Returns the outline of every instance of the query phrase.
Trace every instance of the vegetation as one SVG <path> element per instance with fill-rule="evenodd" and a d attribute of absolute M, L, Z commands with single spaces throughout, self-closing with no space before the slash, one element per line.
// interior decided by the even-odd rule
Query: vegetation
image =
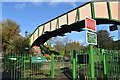
<path fill-rule="evenodd" d="M 3 55 L 6 54 L 13 54 L 11 53 L 16 54 L 21 54 L 25 53 L 25 47 L 27 46 L 28 48 L 29 44 L 29 40 L 28 42 L 27 39 L 23 37 L 19 34 L 20 32 L 20 26 L 15 22 L 11 20 L 8 19 L 6 20 L 2 22 L 1 21 L 2 27 L 2 45 Z"/>
<path fill-rule="evenodd" d="M 56 50 L 61 53 L 65 53 L 63 55 L 69 56 L 70 54 L 70 52 L 74 51 L 72 50 L 80 51 L 81 49 L 83 49 L 81 50 L 86 49 L 86 47 L 82 45 L 78 42 L 77 41 L 73 41 L 70 39 L 68 38 L 70 37 L 66 37 L 62 38 L 56 37 L 57 38 L 53 38 L 48 41 L 48 45 L 53 46 L 55 49 Z"/>
<path fill-rule="evenodd" d="M 97 39 L 98 43 L 97 47 L 101 48 L 102 49 L 115 50 L 120 50 L 119 44 L 120 46 L 120 41 L 114 41 L 113 38 L 115 36 L 110 36 L 110 33 L 108 31 L 104 30 L 101 30 L 97 32 L 97 36 L 98 38 Z"/>

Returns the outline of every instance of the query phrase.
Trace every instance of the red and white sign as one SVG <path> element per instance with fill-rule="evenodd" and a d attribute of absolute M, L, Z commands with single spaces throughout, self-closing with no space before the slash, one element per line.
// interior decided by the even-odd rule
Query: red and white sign
<path fill-rule="evenodd" d="M 87 17 L 86 16 L 85 23 L 85 28 L 96 32 L 96 21 Z"/>

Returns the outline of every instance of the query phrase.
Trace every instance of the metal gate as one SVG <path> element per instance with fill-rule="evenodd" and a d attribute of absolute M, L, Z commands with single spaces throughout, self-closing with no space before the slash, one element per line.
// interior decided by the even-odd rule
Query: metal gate
<path fill-rule="evenodd" d="M 53 53 L 51 56 L 47 56 L 46 58 L 46 62 L 40 63 L 33 63 L 32 60 L 32 56 L 28 55 L 14 55 L 4 56 L 3 63 L 4 72 L 2 73 L 3 77 L 3 80 L 5 79 L 12 80 L 18 80 L 22 79 L 27 80 L 37 80 L 43 78 L 58 78 L 62 77 L 66 79 L 79 80 L 91 80 L 91 76 L 94 75 L 94 80 L 119 80 L 120 78 L 120 51 L 118 50 L 107 50 L 94 48 L 94 66 L 91 66 L 91 62 L 90 51 L 84 50 L 79 51 L 79 52 L 74 51 L 73 50 L 71 58 L 70 56 L 69 59 L 66 60 L 65 61 L 63 56 L 55 56 Z M 91 73 L 91 67 L 95 68 L 94 69 L 94 74 Z M 46 57 L 44 56 L 38 56 L 41 57 Z M 64 76 L 63 75 L 63 74 L 67 76 L 66 77 Z"/>
<path fill-rule="evenodd" d="M 118 50 L 107 50 L 94 48 L 94 66 L 91 66 L 90 58 L 90 54 L 89 53 L 91 52 L 84 50 L 79 51 L 81 52 L 76 52 L 77 54 L 76 53 L 77 57 L 76 58 L 77 62 L 76 60 L 77 65 L 76 72 L 78 73 L 74 73 L 76 74 L 75 77 L 74 76 L 73 74 L 73 79 L 74 77 L 75 79 L 76 80 L 91 80 L 91 75 L 94 75 L 94 77 L 95 75 L 94 80 L 119 80 L 120 78 L 120 51 Z M 94 67 L 94 74 L 91 74 L 90 68 L 93 67 Z"/>

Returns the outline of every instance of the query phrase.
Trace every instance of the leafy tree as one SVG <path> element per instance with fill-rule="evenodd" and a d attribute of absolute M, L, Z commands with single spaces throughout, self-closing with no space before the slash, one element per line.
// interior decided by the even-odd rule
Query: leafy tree
<path fill-rule="evenodd" d="M 16 54 L 19 55 L 24 54 L 28 54 L 29 52 L 29 50 L 25 48 L 29 48 L 29 40 L 28 39 L 23 37 L 18 37 L 20 38 L 15 38 L 11 44 L 10 51 L 11 49 L 12 54 Z"/>
<path fill-rule="evenodd" d="M 56 55 L 60 55 L 57 50 L 53 49 L 55 48 L 48 45 L 40 45 L 40 47 L 42 54 L 46 54 L 51 55 L 52 53 Z"/>
<path fill-rule="evenodd" d="M 112 37 L 114 37 L 109 35 L 111 34 L 107 31 L 105 30 L 101 30 L 97 32 L 97 39 L 98 43 L 97 47 L 104 49 L 113 49 L 113 41 Z"/>
<path fill-rule="evenodd" d="M 67 44 L 66 43 L 66 48 L 68 52 L 71 51 L 75 50 L 78 51 L 83 50 L 84 47 L 78 42 L 76 41 L 72 41 L 74 42 L 71 42 Z"/>
<path fill-rule="evenodd" d="M 120 50 L 120 40 L 116 40 L 118 41 L 114 41 L 113 44 L 113 49 L 116 50 Z"/>
<path fill-rule="evenodd" d="M 6 20 L 0 23 L 2 23 L 2 44 L 3 52 L 6 54 L 25 54 L 26 53 L 25 48 L 25 47 L 29 47 L 29 40 L 27 38 L 23 37 L 19 34 L 20 32 L 20 26 L 15 22 L 11 20 L 8 19 Z"/>
<path fill-rule="evenodd" d="M 11 50 L 8 49 L 11 47 L 11 42 L 13 42 L 13 39 L 21 36 L 20 35 L 19 33 L 20 31 L 19 25 L 15 22 L 11 20 L 8 19 L 2 22 L 2 44 L 3 52 L 10 53 Z"/>

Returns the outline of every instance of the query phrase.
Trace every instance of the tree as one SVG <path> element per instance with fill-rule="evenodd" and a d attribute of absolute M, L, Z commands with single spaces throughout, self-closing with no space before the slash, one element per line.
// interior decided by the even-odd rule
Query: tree
<path fill-rule="evenodd" d="M 68 38 L 70 37 L 59 38 L 61 37 L 54 37 L 56 38 L 50 38 L 52 39 L 48 40 L 48 43 L 47 41 L 48 45 L 53 46 L 56 50 L 61 51 L 63 51 L 66 44 L 70 43 L 71 41 L 72 40 Z"/>
<path fill-rule="evenodd" d="M 13 42 L 13 38 L 14 39 L 21 36 L 20 35 L 19 33 L 20 31 L 19 25 L 15 22 L 11 20 L 8 19 L 2 22 L 2 44 L 3 52 L 10 53 L 11 50 L 8 49 L 11 47 L 11 42 Z"/>
<path fill-rule="evenodd" d="M 49 43 L 47 44 L 55 48 L 55 50 L 56 50 L 63 55 L 65 54 L 63 53 L 66 53 L 65 47 L 66 45 L 67 44 L 71 42 L 71 38 L 70 40 L 69 37 L 59 38 L 61 37 L 53 37 L 55 38 L 51 38 L 50 41 L 49 39 L 47 43 Z"/>
<path fill-rule="evenodd" d="M 72 41 L 74 42 L 71 42 L 67 44 L 66 45 L 67 52 L 70 52 L 74 50 L 78 51 L 83 50 L 84 47 L 78 42 L 76 41 Z"/>
<path fill-rule="evenodd" d="M 53 45 L 55 49 L 59 52 L 65 53 L 63 54 L 68 56 L 69 54 L 70 56 L 70 52 L 72 52 L 74 50 L 79 51 L 87 48 L 85 47 L 78 42 L 74 41 L 73 42 L 70 38 L 69 40 L 69 37 L 65 37 L 63 38 L 55 37 L 57 38 L 53 38 L 53 39 L 49 41 L 49 42 L 53 43 L 50 45 Z M 49 43 L 48 42 L 48 44 L 49 44 Z"/>
<path fill-rule="evenodd" d="M 97 32 L 97 39 L 98 43 L 97 47 L 104 49 L 113 49 L 113 41 L 112 37 L 114 37 L 109 35 L 111 34 L 107 31 L 105 30 L 101 30 Z"/>
<path fill-rule="evenodd" d="M 22 37 L 18 37 L 18 38 L 13 39 L 13 42 L 11 42 L 11 48 L 10 46 L 11 53 L 15 55 L 15 54 L 19 55 L 24 54 L 28 54 L 29 52 L 29 50 L 25 48 L 29 48 L 29 40 L 26 38 Z"/>
<path fill-rule="evenodd" d="M 116 50 L 120 50 L 120 40 L 116 40 L 118 41 L 114 41 L 113 44 L 113 49 Z"/>
<path fill-rule="evenodd" d="M 23 37 L 19 34 L 20 32 L 20 26 L 15 22 L 11 20 L 8 19 L 2 22 L 2 44 L 3 52 L 6 54 L 18 54 L 18 55 L 27 53 L 29 52 L 24 49 L 27 47 L 29 47 L 29 40 L 27 38 Z"/>
<path fill-rule="evenodd" d="M 64 51 L 65 54 L 66 52 L 66 44 L 70 43 L 72 41 L 68 38 L 70 37 L 63 37 L 65 38 L 60 38 L 56 41 L 54 46 L 56 50 L 60 51 Z"/>

